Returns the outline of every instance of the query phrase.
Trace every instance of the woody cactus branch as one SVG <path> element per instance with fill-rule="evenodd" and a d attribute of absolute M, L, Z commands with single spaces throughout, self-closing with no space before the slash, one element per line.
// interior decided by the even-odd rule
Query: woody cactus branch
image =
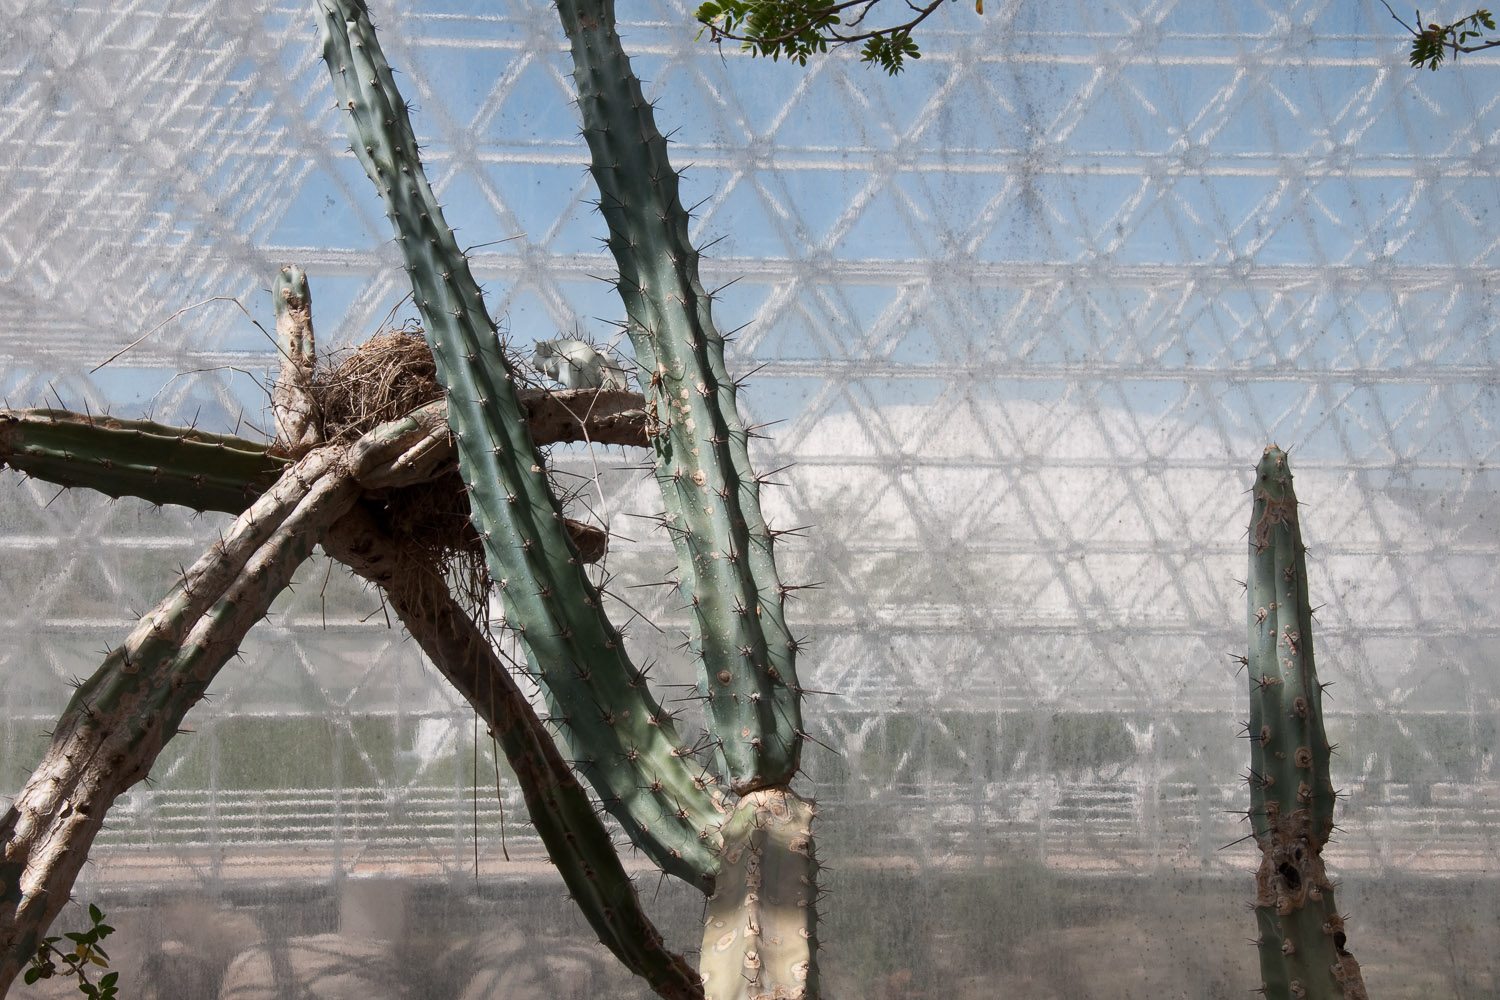
<path fill-rule="evenodd" d="M 477 285 L 425 177 L 405 105 L 361 0 L 320 0 L 315 5 L 338 106 L 346 111 L 351 147 L 373 181 L 395 232 L 449 405 L 448 409 L 475 528 L 484 545 L 490 574 L 500 587 L 508 621 L 546 690 L 553 715 L 562 724 L 580 769 L 635 844 L 664 870 L 706 890 L 712 886 L 721 817 L 710 780 L 686 751 L 669 714 L 651 695 L 562 526 L 562 514 L 524 420 L 513 371 L 500 346 Z"/>
<path fill-rule="evenodd" d="M 1251 793 L 1250 822 L 1262 856 L 1257 878 L 1256 911 L 1263 991 L 1270 1000 L 1368 1000 L 1358 963 L 1347 950 L 1344 920 L 1337 910 L 1322 854 L 1332 832 L 1335 795 L 1329 772 L 1331 751 L 1322 720 L 1321 686 L 1316 673 L 1305 554 L 1292 478 L 1284 451 L 1268 446 L 1257 467 L 1249 547 L 1248 614 L 1251 770 L 1247 778 Z"/>
<path fill-rule="evenodd" d="M 499 742 L 522 790 L 530 818 L 573 898 L 603 943 L 633 972 L 648 981 L 660 996 L 685 999 L 703 996 L 698 977 L 682 957 L 670 951 L 642 908 L 631 879 L 622 866 L 614 844 L 587 795 L 489 641 L 452 596 L 439 569 L 407 547 L 397 546 L 372 513 L 358 506 L 337 525 L 323 544 L 328 553 L 383 589 L 403 625 L 447 680 L 465 697 Z"/>
<path fill-rule="evenodd" d="M 27 960 L 63 904 L 111 803 L 128 787 L 143 778 L 188 711 L 300 566 L 365 491 L 403 485 L 433 477 L 446 460 L 441 406 L 436 403 L 401 420 L 378 426 L 348 445 L 320 445 L 286 468 L 270 487 L 243 511 L 222 539 L 189 569 L 175 588 L 76 691 L 54 731 L 52 746 L 0 825 L 0 996 Z M 208 436 L 208 441 L 177 442 L 174 458 L 185 454 L 211 461 L 244 442 Z M 62 419 L 62 431 L 91 446 L 118 439 L 120 428 Z M 125 430 L 127 451 L 139 428 Z M 2 427 L 26 423 L 8 414 Z M 56 421 L 48 416 L 40 424 L 50 429 Z M 131 486 L 150 481 L 142 475 Z"/>
<path fill-rule="evenodd" d="M 269 487 L 290 463 L 276 447 L 238 437 L 142 421 L 48 409 L 0 410 L 0 465 L 58 485 L 93 489 L 115 498 L 130 496 L 154 502 L 238 514 Z M 636 392 L 579 390 L 554 392 L 527 388 L 520 398 L 533 438 L 541 445 L 578 441 L 645 447 L 643 398 Z M 454 467 L 456 458 L 446 424 L 446 402 L 435 401 L 403 419 L 423 428 L 414 452 L 402 467 L 401 482 L 396 482 L 394 468 L 385 474 L 382 487 L 434 480 Z M 567 518 L 566 527 L 585 561 L 595 561 L 603 554 L 603 533 L 597 528 Z M 410 466 L 421 452 L 421 476 Z"/>
<path fill-rule="evenodd" d="M 272 295 L 277 321 L 277 346 L 281 370 L 272 392 L 272 406 L 278 439 L 292 456 L 300 456 L 322 439 L 321 415 L 311 389 L 316 357 L 311 311 L 311 293 L 305 272 L 297 265 L 285 265 L 273 280 Z"/>
<path fill-rule="evenodd" d="M 0 824 L 0 996 L 34 953 L 45 930 L 69 898 L 70 889 L 113 800 L 142 778 L 192 706 L 330 526 L 357 498 L 360 488 L 337 452 L 315 452 L 294 466 L 236 520 L 226 535 L 194 564 L 168 596 L 140 621 L 123 644 L 110 652 L 95 674 L 78 687 L 55 729 L 49 751 Z"/>

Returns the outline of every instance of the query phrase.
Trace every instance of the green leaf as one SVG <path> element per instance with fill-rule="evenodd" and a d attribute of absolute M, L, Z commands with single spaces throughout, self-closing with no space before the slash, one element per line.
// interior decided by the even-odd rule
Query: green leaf
<path fill-rule="evenodd" d="M 91 922 L 97 925 L 101 923 L 103 919 L 103 913 L 96 904 L 90 903 L 88 909 Z"/>
<path fill-rule="evenodd" d="M 28 969 L 24 975 L 24 981 L 26 985 L 32 985 L 45 975 L 43 967 L 37 966 Z"/>

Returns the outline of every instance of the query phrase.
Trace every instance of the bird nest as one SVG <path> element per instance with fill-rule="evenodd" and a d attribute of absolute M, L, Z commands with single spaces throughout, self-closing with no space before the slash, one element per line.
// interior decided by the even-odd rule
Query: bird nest
<path fill-rule="evenodd" d="M 323 439 L 331 443 L 350 443 L 379 425 L 402 418 L 418 408 L 444 397 L 432 353 L 420 330 L 405 329 L 378 334 L 315 371 L 308 391 L 320 416 Z M 432 481 L 367 493 L 364 503 L 400 547 L 438 569 L 471 612 L 486 614 L 490 584 L 483 549 L 470 521 L 470 506 L 456 465 Z"/>
<path fill-rule="evenodd" d="M 315 372 L 310 392 L 321 411 L 323 439 L 331 442 L 352 441 L 382 423 L 399 419 L 414 410 L 443 396 L 432 353 L 420 330 L 400 330 L 379 334 L 342 356 L 335 364 Z"/>

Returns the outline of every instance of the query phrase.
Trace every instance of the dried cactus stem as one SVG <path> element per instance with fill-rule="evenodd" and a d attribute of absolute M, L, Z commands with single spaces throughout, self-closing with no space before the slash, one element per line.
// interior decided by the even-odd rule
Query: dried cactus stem
<path fill-rule="evenodd" d="M 276 318 L 280 376 L 273 387 L 272 404 L 278 442 L 292 457 L 300 457 L 323 438 L 319 406 L 310 390 L 316 359 L 311 313 L 311 293 L 305 272 L 297 265 L 285 265 L 273 280 L 272 295 Z"/>
<path fill-rule="evenodd" d="M 334 529 L 324 544 L 329 554 L 384 590 L 394 611 L 440 672 L 467 700 L 496 737 L 520 786 L 533 824 L 574 900 L 600 939 L 631 971 L 645 979 L 661 997 L 685 1000 L 702 996 L 698 975 L 683 958 L 667 949 L 659 932 L 642 908 L 633 883 L 623 868 L 610 835 L 580 784 L 489 641 L 452 596 L 438 567 L 395 542 L 372 515 L 358 505 Z"/>
<path fill-rule="evenodd" d="M 1250 821 L 1262 855 L 1255 904 L 1264 991 L 1274 1000 L 1366 999 L 1357 961 L 1346 950 L 1346 936 L 1321 853 L 1332 831 L 1335 793 L 1329 774 L 1331 747 L 1325 734 L 1313 650 L 1312 615 L 1296 499 L 1285 452 L 1271 445 L 1257 466 L 1249 549 L 1248 612 L 1251 771 L 1247 778 L 1251 793 Z"/>
<path fill-rule="evenodd" d="M 99 670 L 76 690 L 57 726 L 50 748 L 0 825 L 0 996 L 36 949 L 40 938 L 63 906 L 112 801 L 144 776 L 185 715 L 324 534 L 357 498 L 359 487 L 333 454 L 314 453 L 293 468 L 233 524 L 229 532 L 186 572 L 181 583 L 106 658 Z"/>

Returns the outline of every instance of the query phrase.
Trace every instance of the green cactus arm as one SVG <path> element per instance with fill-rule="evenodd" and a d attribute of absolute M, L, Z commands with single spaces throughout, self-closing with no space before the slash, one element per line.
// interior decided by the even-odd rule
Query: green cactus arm
<path fill-rule="evenodd" d="M 1329 772 L 1331 748 L 1325 734 L 1313 650 L 1312 615 L 1296 498 L 1285 452 L 1271 445 L 1257 465 L 1249 540 L 1248 619 L 1251 771 L 1247 778 L 1251 793 L 1250 822 L 1263 856 L 1257 876 L 1256 908 L 1262 976 L 1266 996 L 1280 1000 L 1293 998 L 1363 1000 L 1366 996 L 1357 961 L 1345 950 L 1346 935 L 1321 854 L 1332 830 L 1335 795 Z"/>
<path fill-rule="evenodd" d="M 137 497 L 151 502 L 238 514 L 271 485 L 289 463 L 272 446 L 234 436 L 138 420 L 52 409 L 0 410 L 0 465 L 57 485 L 92 489 L 113 497 Z M 551 392 L 529 388 L 519 395 L 523 411 L 537 445 L 577 442 L 647 447 L 642 395 L 626 390 Z M 447 402 L 436 400 L 410 417 L 439 429 L 425 445 L 436 477 L 457 462 L 446 427 Z"/>
<path fill-rule="evenodd" d="M 715 894 L 709 901 L 699 962 L 706 1000 L 757 1000 L 768 997 L 813 998 L 818 996 L 816 904 L 818 870 L 811 827 L 816 812 L 811 803 L 784 789 L 760 789 L 743 796 L 724 828 L 724 860 Z"/>
<path fill-rule="evenodd" d="M 572 50 L 578 101 L 611 249 L 619 269 L 618 289 L 626 307 L 627 325 L 651 408 L 656 475 L 666 507 L 665 523 L 678 553 L 679 587 L 693 618 L 691 644 L 700 667 L 700 686 L 736 792 L 789 783 L 799 764 L 801 741 L 800 695 L 795 668 L 796 643 L 787 628 L 783 612 L 785 593 L 773 559 L 773 537 L 759 510 L 758 483 L 749 461 L 746 430 L 737 413 L 735 384 L 725 369 L 723 339 L 712 324 L 710 300 L 697 275 L 698 254 L 688 238 L 688 215 L 678 197 L 678 177 L 669 162 L 665 142 L 616 34 L 613 0 L 559 0 L 558 7 Z"/>
<path fill-rule="evenodd" d="M 334 452 L 315 452 L 293 467 L 239 517 L 221 539 L 191 567 L 170 594 L 140 621 L 123 644 L 110 652 L 97 672 L 77 688 L 55 729 L 50 749 L 0 824 L 0 996 L 33 954 L 47 927 L 62 908 L 112 801 L 144 776 L 185 715 L 327 530 L 356 500 L 359 488 Z"/>
<path fill-rule="evenodd" d="M 630 970 L 648 981 L 660 996 L 674 998 L 702 997 L 698 976 L 683 959 L 666 948 L 661 936 L 641 906 L 634 887 L 594 806 L 489 641 L 453 598 L 439 569 L 392 539 L 373 511 L 357 505 L 333 530 L 323 544 L 328 553 L 383 589 L 394 611 L 444 677 L 464 696 L 496 737 L 523 792 L 530 818 L 575 902 L 601 940 Z"/>
<path fill-rule="evenodd" d="M 469 492 L 472 519 L 506 607 L 507 618 L 544 685 L 554 717 L 565 727 L 576 764 L 635 843 L 664 870 L 706 889 L 711 886 L 720 817 L 706 777 L 685 751 L 668 714 L 650 695 L 641 672 L 632 663 L 562 525 L 562 515 L 526 426 L 511 369 L 501 350 L 478 287 L 425 177 L 405 107 L 361 0 L 320 0 L 315 6 L 338 105 L 347 111 L 351 145 L 386 205 L 449 402 L 448 418 L 457 444 L 460 469 Z"/>
<path fill-rule="evenodd" d="M 178 504 L 196 509 L 239 513 L 270 486 L 286 467 L 286 460 L 268 452 L 267 446 L 236 437 L 168 426 L 145 420 L 127 420 L 47 409 L 0 411 L 0 464 L 57 485 L 87 487 L 113 497 L 136 496 L 158 504 Z"/>

